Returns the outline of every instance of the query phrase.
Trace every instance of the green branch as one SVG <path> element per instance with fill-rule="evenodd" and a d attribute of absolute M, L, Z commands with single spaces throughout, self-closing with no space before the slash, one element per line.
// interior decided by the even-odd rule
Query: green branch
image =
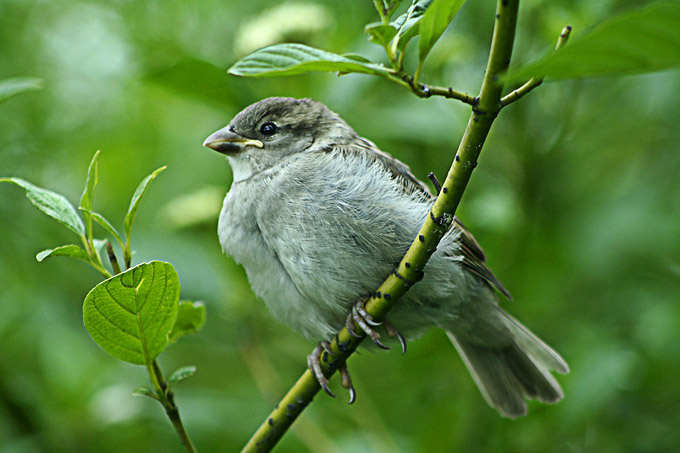
<path fill-rule="evenodd" d="M 450 87 L 444 87 L 429 85 L 417 82 L 415 77 L 403 71 L 400 72 L 386 76 L 387 79 L 405 87 L 411 91 L 417 96 L 423 98 L 428 98 L 432 96 L 440 96 L 461 101 L 469 105 L 474 106 L 477 104 L 477 97 L 457 91 Z"/>
<path fill-rule="evenodd" d="M 422 277 L 424 267 L 441 239 L 449 228 L 456 210 L 473 171 L 490 128 L 500 109 L 503 84 L 499 79 L 500 75 L 509 65 L 514 39 L 519 0 L 498 0 L 492 42 L 486 72 L 478 100 L 474 105 L 467 127 L 447 177 L 427 219 L 396 270 L 386 279 L 366 305 L 367 312 L 376 320 L 381 320 L 398 299 L 415 283 Z M 310 371 L 306 370 L 244 447 L 243 452 L 259 452 L 270 451 L 314 397 L 321 387 Z M 364 337 L 355 338 L 344 327 L 335 337 L 330 346 L 331 354 L 324 352 L 321 361 L 326 376 L 332 375 L 357 347 Z"/>
<path fill-rule="evenodd" d="M 147 367 L 152 384 L 154 387 L 156 399 L 161 403 L 177 434 L 182 445 L 188 453 L 196 453 L 196 449 L 191 440 L 181 420 L 178 408 L 174 401 L 174 396 L 158 365 L 156 360 L 153 360 L 150 367 Z"/>
<path fill-rule="evenodd" d="M 516 101 L 543 83 L 544 78 L 540 78 L 532 78 L 517 89 L 508 94 L 501 99 L 501 107 L 504 107 Z M 567 26 L 562 29 L 556 45 L 555 50 L 558 50 L 564 46 L 567 42 L 571 32 L 571 26 Z"/>

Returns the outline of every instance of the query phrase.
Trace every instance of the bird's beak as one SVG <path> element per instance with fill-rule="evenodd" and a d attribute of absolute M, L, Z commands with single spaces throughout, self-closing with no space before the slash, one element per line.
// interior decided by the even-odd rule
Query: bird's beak
<path fill-rule="evenodd" d="M 231 130 L 232 129 L 228 126 L 219 130 L 212 134 L 204 140 L 203 145 L 224 154 L 233 154 L 244 150 L 246 146 L 254 146 L 258 148 L 263 148 L 263 144 L 261 141 L 240 136 Z"/>

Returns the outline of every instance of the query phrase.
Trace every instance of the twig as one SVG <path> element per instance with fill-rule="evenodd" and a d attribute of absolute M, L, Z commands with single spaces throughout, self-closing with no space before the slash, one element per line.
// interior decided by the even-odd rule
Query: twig
<path fill-rule="evenodd" d="M 501 107 L 504 107 L 516 101 L 543 83 L 544 77 L 540 78 L 532 78 L 520 87 L 505 96 L 501 100 Z M 569 37 L 571 30 L 571 26 L 565 26 L 562 30 L 557 42 L 555 50 L 557 51 L 565 45 Z"/>
<path fill-rule="evenodd" d="M 179 438 L 182 445 L 188 453 L 196 453 L 197 451 L 190 438 L 181 420 L 179 411 L 174 401 L 174 395 L 170 389 L 155 359 L 147 367 L 148 374 L 155 391 L 155 397 L 163 406 Z"/>
<path fill-rule="evenodd" d="M 450 87 L 443 87 L 414 82 L 414 78 L 402 70 L 387 77 L 387 79 L 397 83 L 412 91 L 417 96 L 423 98 L 428 98 L 432 96 L 441 96 L 450 99 L 455 99 L 475 107 L 479 99 L 471 95 L 457 91 Z"/>
<path fill-rule="evenodd" d="M 112 246 L 110 242 L 106 241 L 106 248 L 109 260 L 113 270 L 115 276 L 116 275 L 120 273 L 121 273 L 121 269 L 119 265 L 115 254 Z"/>
<path fill-rule="evenodd" d="M 406 282 L 414 282 L 422 278 L 425 265 L 453 221 L 453 217 L 469 180 L 491 126 L 499 111 L 503 83 L 498 81 L 499 74 L 508 68 L 514 39 L 519 0 L 498 0 L 494 30 L 486 73 L 481 89 L 478 103 L 474 107 L 456 155 L 441 191 L 417 236 L 397 268 L 398 277 L 393 273 L 386 279 L 366 304 L 365 309 L 377 322 L 383 318 L 398 298 L 406 292 L 409 286 Z M 321 388 L 310 371 L 306 370 L 244 447 L 243 452 L 266 452 L 271 450 Z M 332 375 L 357 347 L 365 337 L 357 338 L 350 335 L 347 329 L 343 328 L 336 335 L 330 346 L 334 355 L 328 354 L 322 365 L 327 376 Z"/>
<path fill-rule="evenodd" d="M 439 194 L 441 190 L 441 185 L 433 171 L 428 174 L 428 177 L 431 181 L 432 182 L 437 194 Z"/>

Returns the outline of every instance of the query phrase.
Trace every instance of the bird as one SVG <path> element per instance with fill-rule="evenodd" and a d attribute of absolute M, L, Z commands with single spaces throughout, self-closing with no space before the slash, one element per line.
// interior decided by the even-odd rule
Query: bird
<path fill-rule="evenodd" d="M 323 342 L 344 326 L 353 327 L 346 315 L 368 298 L 401 260 L 428 214 L 435 198 L 426 184 L 417 179 L 406 165 L 356 133 L 352 127 L 322 103 L 308 98 L 270 97 L 246 107 L 223 128 L 210 135 L 202 144 L 227 156 L 234 178 L 225 198 L 218 220 L 218 235 L 223 251 L 244 267 L 254 293 L 265 302 L 272 316 L 313 341 Z M 472 235 L 457 217 L 426 265 L 423 277 L 389 311 L 390 324 L 408 339 L 415 339 L 433 327 L 443 329 L 460 355 L 485 400 L 504 417 L 514 418 L 526 415 L 528 398 L 551 404 L 563 399 L 563 391 L 552 373 L 568 374 L 569 366 L 559 354 L 499 306 L 499 294 L 509 299 L 511 295 L 488 268 L 484 253 Z"/>

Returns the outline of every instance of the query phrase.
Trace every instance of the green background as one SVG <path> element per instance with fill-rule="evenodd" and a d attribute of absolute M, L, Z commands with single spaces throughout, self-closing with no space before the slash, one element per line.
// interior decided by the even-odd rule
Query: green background
<path fill-rule="evenodd" d="M 167 165 L 142 202 L 133 235 L 134 263 L 157 259 L 170 261 L 179 272 L 183 298 L 205 300 L 209 319 L 203 333 L 183 339 L 159 357 L 164 371 L 195 363 L 198 373 L 176 389 L 176 400 L 198 451 L 237 451 L 302 371 L 313 345 L 270 318 L 263 303 L 254 297 L 240 267 L 221 254 L 216 235 L 217 216 L 232 175 L 224 157 L 201 146 L 202 140 L 248 104 L 270 95 L 307 96 L 325 102 L 363 135 L 411 166 L 421 180 L 432 170 L 443 179 L 470 112 L 466 105 L 442 99 L 418 99 L 404 89 L 369 76 L 317 74 L 287 78 L 249 80 L 226 75 L 225 69 L 246 53 L 271 42 L 295 40 L 340 53 L 349 51 L 380 59 L 381 49 L 367 41 L 362 26 L 378 19 L 370 2 L 320 2 L 299 4 L 281 20 L 265 1 L 76 1 L 0 0 L 0 77 L 33 76 L 44 79 L 44 89 L 19 96 L 0 105 L 0 176 L 18 176 L 78 201 L 92 154 L 100 148 L 100 181 L 94 207 L 119 227 L 136 184 L 156 167 Z M 504 420 L 486 405 L 443 331 L 433 331 L 411 344 L 405 357 L 396 351 L 360 354 L 349 360 L 359 399 L 349 408 L 336 378 L 331 385 L 343 398 L 318 397 L 278 447 L 281 452 L 395 451 L 651 452 L 680 450 L 680 149 L 680 76 L 677 70 L 647 75 L 548 83 L 502 112 L 492 131 L 458 213 L 487 252 L 489 265 L 516 298 L 504 306 L 564 355 L 573 372 L 558 378 L 567 397 L 554 407 L 531 403 L 527 418 Z M 99 275 L 81 262 L 56 257 L 37 264 L 36 252 L 77 240 L 74 235 L 30 206 L 20 189 L 5 183 L 0 190 L 0 452 L 140 451 L 183 451 L 160 406 L 149 399 L 130 396 L 133 389 L 147 383 L 146 370 L 116 361 L 97 347 L 82 326 L 81 305 L 88 290 L 100 281 Z M 481 81 L 493 23 L 493 2 L 469 1 L 429 57 L 422 80 L 476 94 Z M 527 63 L 549 51 L 563 25 L 572 24 L 575 35 L 608 17 L 646 2 L 614 1 L 525 2 L 521 6 L 514 61 Z"/>

